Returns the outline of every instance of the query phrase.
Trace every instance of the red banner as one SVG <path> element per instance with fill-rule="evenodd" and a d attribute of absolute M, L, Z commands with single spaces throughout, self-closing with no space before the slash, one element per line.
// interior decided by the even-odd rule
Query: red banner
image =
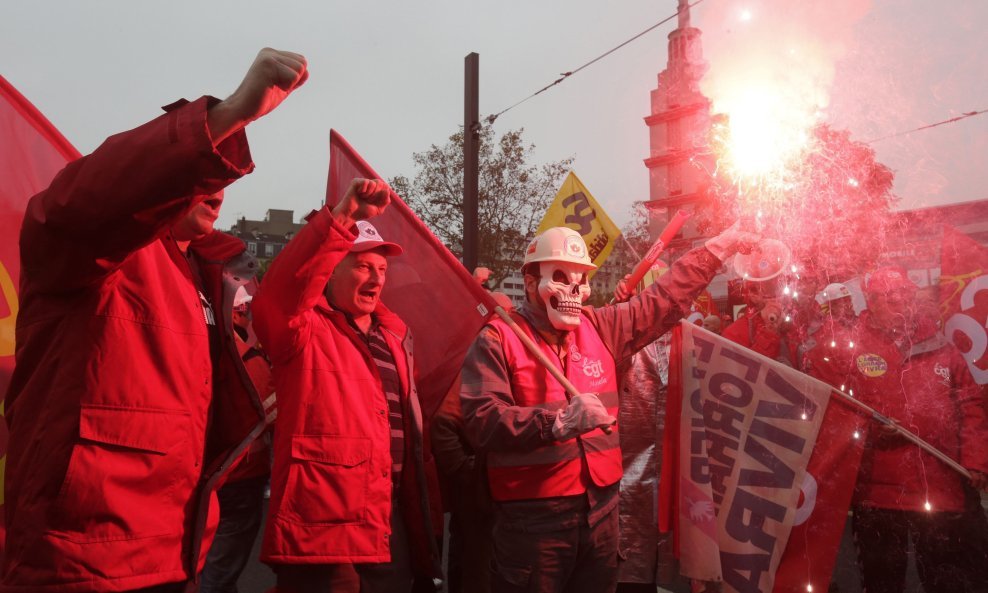
<path fill-rule="evenodd" d="M 765 592 L 825 591 L 830 580 L 860 460 L 866 418 L 839 402 L 831 402 L 830 386 L 685 322 L 674 340 L 660 499 L 660 529 L 674 529 L 676 553 L 680 559 L 683 574 L 698 580 L 723 581 L 723 591 Z"/>
<path fill-rule="evenodd" d="M 988 250 L 970 238 L 951 227 L 945 225 L 941 253 L 941 274 L 939 284 L 940 312 L 942 317 L 944 333 L 961 351 L 976 382 L 980 385 L 988 384 L 988 329 L 985 324 L 988 319 Z"/>
<path fill-rule="evenodd" d="M 405 253 L 389 260 L 389 268 L 382 298 L 387 307 L 399 315 L 410 328 L 415 339 L 416 381 L 423 413 L 427 419 L 435 412 L 460 369 L 467 350 L 483 325 L 491 316 L 496 305 L 489 295 L 454 256 L 415 215 L 400 197 L 372 222 L 384 238 L 402 246 Z M 330 134 L 330 163 L 326 202 L 333 205 L 341 198 L 353 177 L 381 178 L 356 152 L 336 130 Z"/>
<path fill-rule="evenodd" d="M 811 584 L 814 591 L 827 591 L 833 572 L 862 455 L 868 419 L 839 400 L 838 396 L 833 396 L 824 416 L 823 423 L 810 459 L 803 485 L 795 523 L 776 575 L 773 593 L 805 593 Z"/>
<path fill-rule="evenodd" d="M 9 83 L 0 75 L 0 395 L 5 394 L 14 368 L 14 350 L 15 320 L 18 309 L 17 288 L 19 284 L 19 235 L 25 208 L 30 197 L 47 187 L 54 175 L 70 161 L 80 156 L 77 150 L 52 126 L 50 122 Z M 0 422 L 0 485 L 2 481 L 8 436 L 5 423 Z M 0 488 L 0 506 L 3 502 L 2 488 Z M 2 545 L 2 530 L 0 530 L 0 545 Z"/>

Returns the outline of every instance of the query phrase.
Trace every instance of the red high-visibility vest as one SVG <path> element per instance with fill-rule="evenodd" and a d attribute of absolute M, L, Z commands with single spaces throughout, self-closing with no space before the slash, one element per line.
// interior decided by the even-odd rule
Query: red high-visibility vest
<path fill-rule="evenodd" d="M 546 498 L 582 494 L 590 483 L 600 486 L 615 484 L 622 477 L 622 462 L 617 424 L 609 435 L 598 429 L 576 438 L 543 446 L 527 452 L 492 452 L 488 454 L 488 474 L 493 498 L 499 501 Z M 617 378 L 613 358 L 588 318 L 581 314 L 581 323 L 573 333 L 565 366 L 565 375 L 579 391 L 596 393 L 615 419 L 618 414 Z M 498 318 L 489 323 L 499 334 L 511 378 L 511 391 L 516 405 L 540 407 L 556 411 L 565 407 L 567 398 L 564 388 L 526 349 L 523 343 L 505 322 Z M 518 324 L 552 361 L 558 361 L 558 355 L 519 314 L 511 313 Z"/>

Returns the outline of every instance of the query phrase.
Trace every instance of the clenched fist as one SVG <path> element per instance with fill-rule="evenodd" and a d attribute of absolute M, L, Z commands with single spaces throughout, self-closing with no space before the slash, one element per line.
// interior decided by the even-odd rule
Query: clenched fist
<path fill-rule="evenodd" d="M 257 55 L 238 88 L 225 100 L 210 109 L 207 124 L 214 142 L 218 143 L 251 122 L 269 113 L 281 104 L 288 95 L 304 84 L 308 77 L 307 63 L 305 57 L 296 53 L 268 48 L 263 48 Z"/>
<path fill-rule="evenodd" d="M 378 179 L 370 179 L 355 178 L 351 182 L 344 196 L 334 208 L 333 213 L 338 223 L 345 228 L 349 228 L 355 221 L 367 219 L 381 214 L 396 196 L 394 192 L 385 181 Z"/>

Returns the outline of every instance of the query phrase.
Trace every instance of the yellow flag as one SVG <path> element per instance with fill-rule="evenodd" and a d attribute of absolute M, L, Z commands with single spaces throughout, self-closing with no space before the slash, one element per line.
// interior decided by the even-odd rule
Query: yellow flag
<path fill-rule="evenodd" d="M 537 229 L 538 234 L 552 227 L 563 226 L 570 228 L 580 233 L 587 245 L 589 255 L 594 264 L 600 267 L 607 258 L 620 234 L 618 227 L 614 224 L 577 176 L 571 171 L 568 175 Z"/>

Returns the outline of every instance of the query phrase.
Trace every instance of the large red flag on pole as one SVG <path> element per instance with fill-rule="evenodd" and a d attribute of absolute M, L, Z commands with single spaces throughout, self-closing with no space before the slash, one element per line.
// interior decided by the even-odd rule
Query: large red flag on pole
<path fill-rule="evenodd" d="M 70 161 L 81 156 L 78 152 L 39 111 L 0 75 L 0 395 L 5 394 L 13 371 L 15 323 L 18 306 L 17 288 L 19 283 L 19 234 L 25 209 L 29 198 L 48 186 L 53 176 Z M 6 424 L 0 421 L 0 485 L 2 481 L 7 444 Z M 0 486 L 0 504 L 3 505 L 3 490 Z M 3 540 L 0 527 L 0 547 Z"/>
<path fill-rule="evenodd" d="M 980 385 L 988 384 L 988 250 L 954 228 L 945 226 L 941 251 L 941 274 L 939 284 L 940 308 L 945 336 L 959 348 L 975 381 Z"/>
<path fill-rule="evenodd" d="M 383 302 L 411 328 L 415 340 L 416 366 L 416 381 L 423 413 L 427 419 L 435 412 L 460 369 L 467 350 L 482 326 L 493 313 L 496 304 L 485 290 L 399 197 L 373 223 L 384 238 L 402 245 L 403 255 L 389 259 L 388 277 L 382 296 Z M 333 205 L 341 198 L 354 177 L 381 178 L 336 130 L 332 130 L 330 136 L 330 163 L 326 202 Z"/>
<path fill-rule="evenodd" d="M 868 418 L 842 403 L 830 405 L 832 387 L 695 326 L 683 322 L 673 341 L 663 471 L 660 483 L 660 529 L 674 529 L 674 543 L 683 574 L 699 580 L 722 581 L 724 591 L 738 592 L 785 593 L 827 589 L 853 489 L 862 447 L 857 435 Z"/>

